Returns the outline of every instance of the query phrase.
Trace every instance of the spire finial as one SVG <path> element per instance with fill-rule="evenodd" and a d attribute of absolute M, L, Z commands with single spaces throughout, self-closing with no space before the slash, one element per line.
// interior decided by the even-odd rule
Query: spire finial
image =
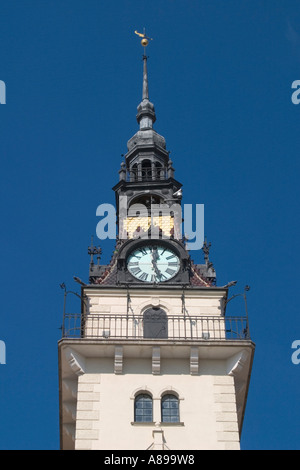
<path fill-rule="evenodd" d="M 142 33 L 137 32 L 139 31 L 135 31 L 135 35 L 136 34 L 140 37 L 142 37 L 141 44 L 142 45 L 144 49 L 143 60 L 144 64 L 143 71 L 143 94 L 142 99 L 145 100 L 143 99 L 149 100 L 148 84 L 147 67 L 147 62 L 146 47 L 148 46 L 149 42 L 149 41 L 153 39 L 151 38 L 146 35 L 145 28 L 144 28 Z"/>
<path fill-rule="evenodd" d="M 147 129 L 152 128 L 153 124 L 156 120 L 154 107 L 152 103 L 150 103 L 149 98 L 148 82 L 147 61 L 146 48 L 149 43 L 149 41 L 153 39 L 147 36 L 144 27 L 144 33 L 139 33 L 138 31 L 134 31 L 137 36 L 142 37 L 141 44 L 144 48 L 143 61 L 143 86 L 142 101 L 138 107 L 138 111 L 137 120 L 140 125 L 140 129 Z"/>
<path fill-rule="evenodd" d="M 139 33 L 139 32 L 135 30 L 135 34 L 136 34 L 141 37 L 142 37 L 141 44 L 144 48 L 144 59 L 146 56 L 146 48 L 150 42 L 148 41 L 153 39 L 151 38 L 146 35 L 145 28 L 143 28 L 143 33 Z"/>
<path fill-rule="evenodd" d="M 203 244 L 202 251 L 203 251 L 206 264 L 210 263 L 209 262 L 209 253 L 211 245 L 211 242 L 207 243 L 207 239 L 205 236 L 205 240 Z"/>
<path fill-rule="evenodd" d="M 91 238 L 91 246 L 88 247 L 88 253 L 91 257 L 90 264 L 92 267 L 94 264 L 94 258 L 93 260 L 94 255 L 97 255 L 97 259 L 98 263 L 99 266 L 100 256 L 102 254 L 102 250 L 100 246 L 96 247 L 93 244 L 93 235 Z"/>

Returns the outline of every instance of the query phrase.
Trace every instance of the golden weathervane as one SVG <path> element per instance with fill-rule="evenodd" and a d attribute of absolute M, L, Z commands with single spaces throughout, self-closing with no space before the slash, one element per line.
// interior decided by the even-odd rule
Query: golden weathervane
<path fill-rule="evenodd" d="M 149 44 L 149 40 L 152 40 L 152 38 L 148 37 L 145 32 L 145 27 L 144 29 L 144 33 L 139 33 L 139 32 L 135 30 L 134 33 L 141 37 L 142 37 L 141 44 L 144 48 Z"/>

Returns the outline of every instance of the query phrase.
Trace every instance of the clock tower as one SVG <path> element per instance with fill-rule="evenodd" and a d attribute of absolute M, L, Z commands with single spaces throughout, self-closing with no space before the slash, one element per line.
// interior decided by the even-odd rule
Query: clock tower
<path fill-rule="evenodd" d="M 101 265 L 100 260 L 101 249 L 91 245 L 88 250 L 91 257 L 88 283 L 81 282 L 81 311 L 69 314 L 64 303 L 63 333 L 59 345 L 60 431 L 62 449 L 151 450 L 239 449 L 241 433 L 255 344 L 250 339 L 247 313 L 233 318 L 227 315 L 228 286 L 217 287 L 215 269 L 209 259 L 209 244 L 203 243 L 204 263 L 196 264 L 191 260 L 182 231 L 182 184 L 175 179 L 173 166 L 164 138 L 153 129 L 156 118 L 154 106 L 149 99 L 146 47 L 150 39 L 143 34 L 142 44 L 144 48 L 142 100 L 137 109 L 138 132 L 126 143 L 128 149 L 119 171 L 119 181 L 114 187 L 116 201 L 118 234 L 115 249 L 109 265 Z M 63 284 L 66 301 L 68 292 Z"/>

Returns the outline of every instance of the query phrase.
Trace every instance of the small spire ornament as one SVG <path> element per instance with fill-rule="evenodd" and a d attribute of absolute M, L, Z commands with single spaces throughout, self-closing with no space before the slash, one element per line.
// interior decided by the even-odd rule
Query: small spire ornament
<path fill-rule="evenodd" d="M 97 262 L 98 266 L 100 262 L 100 257 L 102 253 L 102 250 L 100 246 L 96 247 L 93 244 L 93 235 L 91 238 L 91 246 L 88 247 L 88 253 L 91 257 L 90 265 L 94 265 L 94 255 L 97 255 Z"/>
<path fill-rule="evenodd" d="M 150 40 L 154 40 L 153 39 L 147 36 L 145 32 L 145 27 L 143 33 L 139 33 L 139 32 L 135 30 L 134 33 L 140 37 L 142 37 L 141 44 L 144 48 L 144 55 L 145 53 L 146 48 L 148 45 Z"/>

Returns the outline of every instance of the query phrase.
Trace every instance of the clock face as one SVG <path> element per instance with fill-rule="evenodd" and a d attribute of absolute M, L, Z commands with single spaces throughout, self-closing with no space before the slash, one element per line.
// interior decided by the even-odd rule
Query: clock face
<path fill-rule="evenodd" d="M 178 257 L 174 252 L 167 248 L 162 246 L 143 246 L 133 251 L 129 256 L 127 263 L 127 269 L 134 277 L 144 282 L 164 282 L 174 277 L 178 272 L 180 268 L 180 261 Z"/>

